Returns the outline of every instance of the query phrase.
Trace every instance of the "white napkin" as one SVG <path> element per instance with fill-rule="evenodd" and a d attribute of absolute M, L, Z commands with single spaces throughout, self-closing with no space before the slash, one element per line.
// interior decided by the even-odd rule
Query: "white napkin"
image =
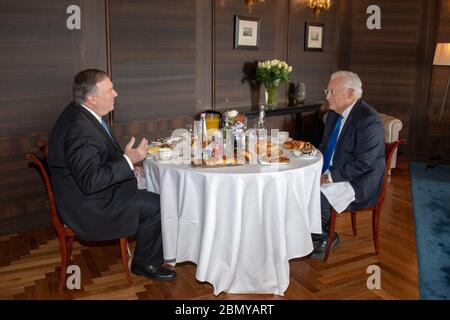
<path fill-rule="evenodd" d="M 146 190 L 147 188 L 147 183 L 146 178 L 140 175 L 141 174 L 136 174 L 135 176 L 137 179 L 137 186 L 139 190 Z"/>
<path fill-rule="evenodd" d="M 320 187 L 321 191 L 326 197 L 330 203 L 337 213 L 341 213 L 343 211 L 347 208 L 349 204 L 355 200 L 355 192 L 353 188 L 349 182 L 340 182 L 336 183 L 332 183 L 324 184 Z"/>

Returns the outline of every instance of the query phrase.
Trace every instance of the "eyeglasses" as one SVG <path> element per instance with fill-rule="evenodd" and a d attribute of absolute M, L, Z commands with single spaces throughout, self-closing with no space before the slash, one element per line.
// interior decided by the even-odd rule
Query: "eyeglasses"
<path fill-rule="evenodd" d="M 332 89 L 324 89 L 324 93 L 326 97 L 329 93 L 330 94 L 334 96 L 336 95 L 336 90 Z"/>
<path fill-rule="evenodd" d="M 327 96 L 329 94 L 333 95 L 331 96 L 336 96 L 337 92 L 344 90 L 347 90 L 348 89 L 353 91 L 354 93 L 354 89 L 350 88 L 341 88 L 337 89 L 324 89 L 325 96 Z"/>

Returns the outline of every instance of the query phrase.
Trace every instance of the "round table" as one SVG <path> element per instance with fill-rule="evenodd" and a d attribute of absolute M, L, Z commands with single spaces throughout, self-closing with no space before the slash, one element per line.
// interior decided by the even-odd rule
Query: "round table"
<path fill-rule="evenodd" d="M 190 261 L 197 265 L 196 278 L 200 281 L 206 281 L 212 284 L 216 295 L 223 291 L 231 293 L 272 293 L 282 296 L 289 284 L 289 259 L 306 256 L 314 249 L 310 233 L 321 233 L 320 194 L 320 179 L 322 163 L 322 156 L 319 151 L 315 157 L 306 158 L 291 157 L 290 163 L 277 165 L 246 165 L 230 167 L 208 168 L 194 168 L 189 165 L 181 165 L 158 162 L 149 157 L 145 162 L 144 166 L 147 182 L 147 190 L 160 194 L 161 206 L 162 234 L 165 260 L 170 263 Z"/>

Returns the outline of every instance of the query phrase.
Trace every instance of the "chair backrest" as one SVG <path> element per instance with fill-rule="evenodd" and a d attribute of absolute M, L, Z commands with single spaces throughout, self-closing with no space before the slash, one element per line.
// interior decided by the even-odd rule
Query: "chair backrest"
<path fill-rule="evenodd" d="M 61 221 L 58 215 L 53 191 L 46 161 L 41 159 L 33 153 L 28 153 L 25 157 L 37 165 L 43 177 L 45 184 L 47 192 L 49 206 L 52 224 L 58 233 L 64 232 L 64 226 Z M 46 144 L 44 147 L 39 145 L 40 148 L 44 148 L 46 152 Z"/>
<path fill-rule="evenodd" d="M 406 139 L 398 139 L 398 140 L 391 143 L 385 143 L 385 157 L 386 165 L 384 174 L 382 190 L 381 191 L 378 202 L 381 203 L 384 201 L 386 189 L 386 185 L 387 183 L 390 166 L 391 159 L 394 153 L 400 144 L 406 143 Z"/>

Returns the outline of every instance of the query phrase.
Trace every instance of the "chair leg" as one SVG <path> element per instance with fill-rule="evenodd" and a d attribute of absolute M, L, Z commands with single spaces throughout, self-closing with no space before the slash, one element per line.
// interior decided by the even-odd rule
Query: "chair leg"
<path fill-rule="evenodd" d="M 353 234 L 355 236 L 357 235 L 356 218 L 356 212 L 352 211 L 351 214 L 351 218 Z"/>
<path fill-rule="evenodd" d="M 63 290 L 65 286 L 66 271 L 67 269 L 68 260 L 67 255 L 68 257 L 67 250 L 67 238 L 63 235 L 59 235 L 60 251 L 61 258 L 60 271 L 59 290 Z"/>
<path fill-rule="evenodd" d="M 377 205 L 373 210 L 372 220 L 373 236 L 373 240 L 376 254 L 377 256 L 380 252 L 379 245 L 379 241 L 378 237 L 379 233 L 379 229 L 380 217 L 381 207 Z"/>
<path fill-rule="evenodd" d="M 122 261 L 128 282 L 132 283 L 132 279 L 128 263 L 129 258 L 128 251 L 128 243 L 126 238 L 120 238 L 120 245 L 121 251 Z"/>
<path fill-rule="evenodd" d="M 336 214 L 335 210 L 332 207 L 331 212 L 329 227 L 328 236 L 326 251 L 323 260 L 323 262 L 326 262 L 328 258 L 328 256 L 331 250 L 331 246 L 333 241 L 334 235 L 335 224 Z"/>
<path fill-rule="evenodd" d="M 72 257 L 73 240 L 73 238 L 72 237 L 68 237 L 67 242 L 67 265 L 69 264 Z"/>

